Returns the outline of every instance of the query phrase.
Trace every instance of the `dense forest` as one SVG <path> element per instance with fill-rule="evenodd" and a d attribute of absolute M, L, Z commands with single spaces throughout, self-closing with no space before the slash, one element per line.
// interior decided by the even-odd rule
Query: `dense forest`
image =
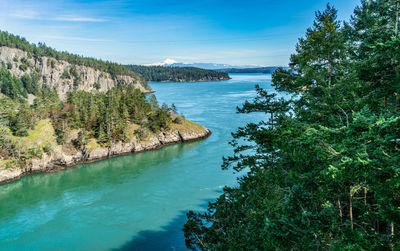
<path fill-rule="evenodd" d="M 4 46 L 12 48 L 17 48 L 29 53 L 30 56 L 37 57 L 41 57 L 43 56 L 55 58 L 57 60 L 63 60 L 69 62 L 70 64 L 81 65 L 94 68 L 111 74 L 114 78 L 116 75 L 120 75 L 135 76 L 132 72 L 123 66 L 118 64 L 106 61 L 99 60 L 94 58 L 84 57 L 66 52 L 60 52 L 48 46 L 44 43 L 38 43 L 38 45 L 30 43 L 24 38 L 9 33 L 5 31 L 0 31 L 0 46 Z"/>
<path fill-rule="evenodd" d="M 316 13 L 315 22 L 299 40 L 295 52 L 290 59 L 290 69 L 278 69 L 273 75 L 273 85 L 277 91 L 283 92 L 292 97 L 284 99 L 257 86 L 258 96 L 239 107 L 237 112 L 244 113 L 262 112 L 266 114 L 266 120 L 239 128 L 233 135 L 234 156 L 224 158 L 223 169 L 248 170 L 248 174 L 238 179 L 239 185 L 235 187 L 226 187 L 223 193 L 215 202 L 211 202 L 206 212 L 188 212 L 188 221 L 184 228 L 187 246 L 192 249 L 211 250 L 400 250 L 400 47 L 399 24 L 400 0 L 365 0 L 355 10 L 349 22 L 338 22 L 336 9 L 328 5 L 325 11 Z"/>
<path fill-rule="evenodd" d="M 207 81 L 222 80 L 226 80 L 231 79 L 227 73 L 218 72 L 211 70 L 202 69 L 194 67 L 176 67 L 154 66 L 128 65 L 125 65 L 128 69 L 142 76 L 146 81 L 159 82 L 186 82 Z"/>

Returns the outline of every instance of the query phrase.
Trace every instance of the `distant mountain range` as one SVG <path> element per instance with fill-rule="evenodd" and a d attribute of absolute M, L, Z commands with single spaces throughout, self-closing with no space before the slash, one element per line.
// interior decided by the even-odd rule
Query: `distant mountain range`
<path fill-rule="evenodd" d="M 178 62 L 172 59 L 163 60 L 165 61 L 146 65 L 147 66 L 159 66 L 180 67 L 194 67 L 211 70 L 231 69 L 235 68 L 236 69 L 241 69 L 260 68 L 264 67 L 266 66 L 254 65 L 234 65 L 226 64 L 206 63 L 184 63 Z"/>
<path fill-rule="evenodd" d="M 280 67 L 276 66 L 269 66 L 271 67 L 266 67 L 248 68 L 234 68 L 216 69 L 215 71 L 219 72 L 230 73 L 256 73 L 271 74 Z M 282 68 L 286 68 L 288 67 L 284 67 Z"/>

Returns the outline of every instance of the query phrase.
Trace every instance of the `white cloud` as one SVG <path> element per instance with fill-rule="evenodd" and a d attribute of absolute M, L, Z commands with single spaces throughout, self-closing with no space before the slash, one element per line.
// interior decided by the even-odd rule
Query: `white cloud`
<path fill-rule="evenodd" d="M 45 36 L 41 38 L 43 38 L 47 39 L 60 40 L 66 40 L 79 41 L 96 42 L 115 42 L 114 40 L 100 39 L 92 38 L 78 37 L 60 36 Z"/>
<path fill-rule="evenodd" d="M 12 13 L 9 16 L 16 18 L 23 19 L 35 20 L 52 21 L 76 22 L 103 22 L 107 21 L 107 20 L 100 18 L 85 17 L 79 16 L 65 16 L 67 15 L 61 16 L 48 16 L 31 10 L 25 11 L 27 10 L 23 11 L 20 11 Z"/>
<path fill-rule="evenodd" d="M 75 17 L 69 16 L 71 17 L 65 16 L 63 17 L 57 17 L 50 20 L 61 21 L 78 22 L 104 22 L 107 20 L 99 18 L 79 17 Z"/>

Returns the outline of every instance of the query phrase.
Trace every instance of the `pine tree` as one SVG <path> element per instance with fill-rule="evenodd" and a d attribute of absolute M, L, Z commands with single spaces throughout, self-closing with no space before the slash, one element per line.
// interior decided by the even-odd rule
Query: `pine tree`
<path fill-rule="evenodd" d="M 398 1 L 364 1 L 355 11 L 353 21 L 342 28 L 336 20 L 336 10 L 330 6 L 323 12 L 318 12 L 313 27 L 307 30 L 306 37 L 300 40 L 291 61 L 289 70 L 280 69 L 273 74 L 273 83 L 277 90 L 284 91 L 291 95 L 291 99 L 281 100 L 257 86 L 258 95 L 252 102 L 247 102 L 237 111 L 246 113 L 263 112 L 267 114 L 267 119 L 257 124 L 248 124 L 233 134 L 234 155 L 224 159 L 223 169 L 232 168 L 236 171 L 248 170 L 247 175 L 239 178 L 239 187 L 225 188 L 223 194 L 214 202 L 210 203 L 207 211 L 202 213 L 189 212 L 184 229 L 187 247 L 192 249 L 211 250 L 317 250 L 321 249 L 346 250 L 396 250 L 400 248 L 400 197 L 398 191 L 400 180 L 400 154 L 399 149 L 400 129 L 400 119 L 398 107 L 398 80 L 397 76 L 399 52 L 398 36 Z"/>

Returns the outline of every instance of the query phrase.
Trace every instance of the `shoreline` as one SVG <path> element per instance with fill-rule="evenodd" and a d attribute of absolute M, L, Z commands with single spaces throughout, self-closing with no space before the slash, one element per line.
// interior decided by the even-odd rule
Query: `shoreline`
<path fill-rule="evenodd" d="M 150 151 L 159 150 L 166 146 L 174 144 L 184 143 L 188 143 L 203 140 L 211 136 L 212 132 L 208 129 L 206 129 L 205 134 L 201 135 L 191 138 L 184 139 L 179 131 L 178 131 L 179 138 L 171 141 L 160 141 L 156 144 L 137 150 L 135 150 L 135 146 L 131 151 L 110 152 L 111 147 L 108 148 L 108 154 L 103 156 L 92 158 L 89 157 L 69 163 L 62 164 L 60 163 L 52 163 L 50 162 L 41 168 L 35 169 L 29 168 L 14 177 L 2 180 L 0 180 L 0 186 L 16 181 L 20 179 L 25 176 L 30 175 L 42 173 L 53 173 L 64 170 L 68 168 L 83 164 L 87 164 L 96 162 L 111 158 Z"/>
<path fill-rule="evenodd" d="M 148 81 L 148 83 L 186 83 L 203 82 L 210 82 L 225 81 L 230 80 L 233 78 L 229 78 L 227 79 L 223 79 L 207 80 L 201 80 L 185 81 L 174 81 L 170 80 L 164 81 Z"/>

